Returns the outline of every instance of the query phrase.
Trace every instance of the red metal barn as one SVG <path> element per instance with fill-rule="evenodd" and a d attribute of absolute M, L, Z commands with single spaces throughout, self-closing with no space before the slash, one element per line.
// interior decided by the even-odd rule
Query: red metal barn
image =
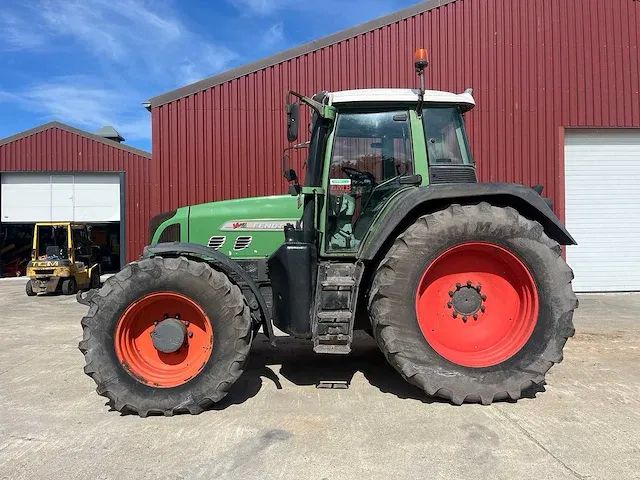
<path fill-rule="evenodd" d="M 149 183 L 151 154 L 117 142 L 124 140 L 109 126 L 104 136 L 95 135 L 58 122 L 52 122 L 7 138 L 0 140 L 1 214 L 1 230 L 0 244 L 9 248 L 2 258 L 5 265 L 15 261 L 15 251 L 30 254 L 29 236 L 35 222 L 58 221 L 74 221 L 90 224 L 94 241 L 101 246 L 106 269 L 118 270 L 124 262 L 136 259 L 141 253 L 146 241 L 149 212 Z M 12 273 L 6 267 L 4 274 Z M 109 131 L 115 135 L 110 138 Z"/>
<path fill-rule="evenodd" d="M 554 199 L 557 214 L 564 219 L 581 245 L 567 252 L 577 274 L 577 290 L 640 290 L 640 257 L 627 247 L 640 242 L 640 221 L 629 205 L 640 205 L 640 115 L 640 2 L 628 0 L 430 0 L 401 11 L 164 94 L 151 99 L 154 162 L 152 167 L 150 212 L 157 213 L 185 205 L 224 199 L 286 192 L 280 169 L 281 152 L 286 143 L 283 107 L 286 91 L 291 89 L 310 94 L 318 91 L 381 87 L 415 87 L 417 83 L 412 61 L 414 49 L 425 46 L 430 52 L 427 87 L 458 92 L 473 86 L 478 107 L 467 116 L 472 145 L 482 181 L 507 181 L 546 185 L 546 195 Z"/>

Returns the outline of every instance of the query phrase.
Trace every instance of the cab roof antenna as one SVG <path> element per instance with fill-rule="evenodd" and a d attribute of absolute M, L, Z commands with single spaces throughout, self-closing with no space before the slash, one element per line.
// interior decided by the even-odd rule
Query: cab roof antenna
<path fill-rule="evenodd" d="M 420 80 L 419 98 L 417 106 L 416 111 L 419 116 L 422 116 L 423 107 L 424 103 L 425 89 L 424 70 L 429 64 L 427 57 L 427 49 L 422 48 L 415 51 L 415 68 Z"/>

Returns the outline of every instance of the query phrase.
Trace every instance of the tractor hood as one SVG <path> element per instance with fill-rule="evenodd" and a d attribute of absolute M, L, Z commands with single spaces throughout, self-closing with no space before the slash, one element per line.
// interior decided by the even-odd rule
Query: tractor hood
<path fill-rule="evenodd" d="M 180 208 L 157 228 L 153 236 L 152 244 L 168 241 L 190 242 L 211 247 L 232 258 L 268 258 L 284 241 L 284 228 L 286 224 L 294 224 L 301 219 L 302 210 L 298 205 L 297 197 L 283 195 L 279 196 L 257 197 L 215 202 Z"/>
<path fill-rule="evenodd" d="M 284 228 L 286 224 L 294 224 L 301 219 L 301 210 L 298 206 L 297 198 L 289 195 L 260 197 L 223 201 L 190 207 L 189 222 L 189 242 L 210 246 L 231 257 L 247 258 L 268 257 L 284 242 Z"/>

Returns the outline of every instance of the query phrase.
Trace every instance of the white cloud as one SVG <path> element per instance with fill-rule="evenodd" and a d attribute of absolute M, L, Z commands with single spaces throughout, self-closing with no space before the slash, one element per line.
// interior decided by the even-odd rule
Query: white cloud
<path fill-rule="evenodd" d="M 229 49 L 222 47 L 210 45 L 204 45 L 201 55 L 197 59 L 193 58 L 183 61 L 179 68 L 181 84 L 190 84 L 227 69 L 231 62 L 238 58 L 237 54 Z"/>
<path fill-rule="evenodd" d="M 16 94 L 9 92 L 1 90 L 0 91 L 0 102 L 11 102 L 19 100 L 19 98 Z"/>
<path fill-rule="evenodd" d="M 175 19 L 161 17 L 147 8 L 144 3 L 137 0 L 43 0 L 38 12 L 51 31 L 58 35 L 72 37 L 93 54 L 119 61 L 123 61 L 130 57 L 137 56 L 149 49 L 161 49 L 166 45 L 179 40 L 183 34 L 182 27 Z"/>
<path fill-rule="evenodd" d="M 99 79 L 72 76 L 70 77 L 60 77 L 43 84 L 32 85 L 19 92 L 0 92 L 0 102 L 7 101 L 18 104 L 24 109 L 35 113 L 41 116 L 42 121 L 58 120 L 64 123 L 69 123 L 93 131 L 105 125 L 112 125 L 128 140 L 150 139 L 150 115 L 140 105 L 138 99 L 140 94 L 136 92 L 125 92 L 94 86 L 99 84 Z"/>
<path fill-rule="evenodd" d="M 139 0 L 39 0 L 19 10 L 3 12 L 0 18 L 0 27 L 9 32 L 4 41 L 13 47 L 27 50 L 48 45 L 64 45 L 67 50 L 83 49 L 112 71 L 123 68 L 146 71 L 171 87 L 180 86 L 186 77 L 193 79 L 196 74 L 212 75 L 228 68 L 231 61 L 237 57 L 228 47 L 208 42 L 187 28 L 174 13 L 166 8 L 164 2 Z M 71 40 L 73 48 L 67 43 Z"/>
<path fill-rule="evenodd" d="M 119 133 L 124 136 L 127 141 L 147 140 L 151 140 L 151 118 L 149 112 L 143 112 L 122 120 L 117 120 L 113 122 L 104 124 L 114 126 Z"/>
<path fill-rule="evenodd" d="M 201 69 L 192 62 L 184 62 L 179 68 L 179 74 L 182 80 L 181 84 L 182 83 L 186 85 L 196 82 L 204 78 L 201 74 Z"/>
<path fill-rule="evenodd" d="M 269 15 L 282 8 L 290 1 L 287 0 L 230 0 L 232 4 L 240 10 L 244 12 L 261 15 Z"/>
<path fill-rule="evenodd" d="M 0 36 L 0 45 L 5 49 L 13 50 L 14 49 L 33 49 L 38 48 L 46 43 L 46 34 L 40 29 L 34 29 L 32 25 L 25 19 L 8 11 L 4 11 L 0 17 L 0 31 L 3 33 Z"/>
<path fill-rule="evenodd" d="M 30 87 L 20 94 L 22 101 L 33 109 L 48 112 L 53 116 L 76 124 L 87 125 L 94 123 L 107 123 L 111 120 L 109 104 L 113 102 L 114 92 L 95 88 L 72 85 L 76 82 L 64 83 L 48 83 Z"/>
<path fill-rule="evenodd" d="M 392 12 L 407 6 L 407 0 L 323 0 L 321 4 L 322 21 L 326 24 L 333 24 L 337 18 L 341 24 L 346 22 L 349 27 L 364 21 Z M 285 11 L 289 17 L 297 16 L 301 22 L 310 18 L 317 20 L 319 2 L 306 0 L 225 0 L 236 8 L 241 13 L 256 16 L 272 16 Z"/>
<path fill-rule="evenodd" d="M 281 22 L 272 25 L 266 30 L 262 36 L 261 43 L 261 47 L 264 49 L 270 49 L 280 44 L 284 41 L 284 32 L 283 23 Z"/>
<path fill-rule="evenodd" d="M 24 88 L 18 87 L 0 93 L 0 102 L 14 104 L 25 110 L 36 113 L 42 121 L 56 119 L 92 131 L 104 125 L 113 125 L 127 140 L 150 139 L 150 115 L 141 107 L 141 102 L 155 95 L 228 69 L 239 56 L 230 48 L 206 40 L 188 28 L 166 2 L 141 0 L 37 0 L 31 3 L 6 8 L 0 15 L 0 49 L 18 49 L 66 56 L 71 60 L 69 69 L 82 70 L 86 67 L 92 74 L 76 74 L 64 77 L 42 78 Z M 129 87 L 131 81 L 140 84 L 145 90 Z"/>

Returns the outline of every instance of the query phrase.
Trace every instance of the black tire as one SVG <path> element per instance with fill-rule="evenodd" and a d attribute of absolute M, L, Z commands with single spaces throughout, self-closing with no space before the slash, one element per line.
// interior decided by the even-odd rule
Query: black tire
<path fill-rule="evenodd" d="M 64 295 L 72 295 L 76 293 L 76 282 L 74 278 L 69 278 L 62 281 L 61 290 Z"/>
<path fill-rule="evenodd" d="M 32 297 L 32 296 L 36 296 L 37 294 L 38 293 L 34 292 L 31 281 L 30 279 L 26 284 L 26 286 L 25 288 L 27 296 Z"/>
<path fill-rule="evenodd" d="M 100 287 L 101 282 L 100 277 L 100 273 L 98 267 L 95 267 L 92 271 L 91 273 L 89 289 L 96 289 Z"/>
<path fill-rule="evenodd" d="M 406 380 L 424 390 L 428 395 L 442 397 L 457 405 L 467 402 L 488 404 L 498 400 L 518 400 L 524 391 L 544 382 L 546 372 L 563 358 L 562 351 L 567 339 L 575 334 L 571 316 L 579 304 L 571 286 L 573 273 L 561 256 L 561 247 L 547 236 L 539 223 L 523 218 L 514 208 L 501 208 L 482 203 L 474 206 L 454 205 L 444 210 L 423 216 L 397 238 L 376 271 L 369 297 L 369 310 L 375 338 L 386 358 Z M 422 274 L 433 261 L 450 248 L 467 242 L 483 242 L 496 244 L 510 251 L 522 261 L 533 277 L 539 298 L 539 315 L 531 337 L 521 349 L 510 358 L 497 365 L 479 368 L 465 367 L 449 361 L 435 351 L 424 337 L 418 323 L 416 311 L 416 294 Z"/>
<path fill-rule="evenodd" d="M 176 413 L 198 414 L 225 396 L 231 386 L 241 375 L 246 365 L 252 340 L 252 323 L 248 306 L 240 289 L 223 273 L 213 270 L 208 264 L 188 260 L 184 258 L 164 258 L 156 257 L 129 264 L 117 274 L 107 280 L 103 286 L 90 300 L 90 310 L 82 320 L 83 338 L 78 347 L 85 356 L 86 365 L 84 371 L 97 383 L 97 392 L 110 400 L 111 407 L 122 412 L 132 412 L 144 417 L 151 413 L 158 413 L 170 416 Z M 185 295 L 200 305 L 211 321 L 214 334 L 214 346 L 210 357 L 203 369 L 187 383 L 172 388 L 155 388 L 137 380 L 124 369 L 117 357 L 114 344 L 114 335 L 118 323 L 124 311 L 130 304 L 146 295 L 158 291 L 173 292 Z"/>

